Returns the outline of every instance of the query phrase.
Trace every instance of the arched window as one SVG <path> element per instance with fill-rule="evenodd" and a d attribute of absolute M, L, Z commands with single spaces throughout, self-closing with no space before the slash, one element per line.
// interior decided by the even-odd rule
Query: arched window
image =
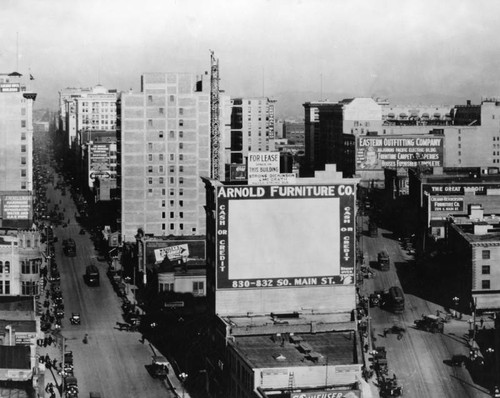
<path fill-rule="evenodd" d="M 4 262 L 0 261 L 0 274 L 3 273 L 3 263 Z"/>
<path fill-rule="evenodd" d="M 8 274 L 10 273 L 10 263 L 9 261 L 5 261 L 4 267 L 4 271 L 7 275 Z"/>

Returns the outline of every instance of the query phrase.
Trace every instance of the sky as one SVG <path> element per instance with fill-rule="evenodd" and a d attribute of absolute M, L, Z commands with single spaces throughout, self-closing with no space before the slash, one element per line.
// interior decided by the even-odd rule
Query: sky
<path fill-rule="evenodd" d="M 411 98 L 445 102 L 452 97 L 455 101 L 470 99 L 477 103 L 482 96 L 500 95 L 500 2 L 495 0 L 174 0 L 2 0 L 0 16 L 0 72 L 18 71 L 25 75 L 32 74 L 35 79 L 29 87 L 38 93 L 36 106 L 56 109 L 59 90 L 66 87 L 90 87 L 99 83 L 110 89 L 140 91 L 140 75 L 147 72 L 190 72 L 198 75 L 210 70 L 210 49 L 220 61 L 220 87 L 231 96 L 263 96 L 296 99 L 299 111 L 303 102 L 329 98 L 335 100 L 347 97 L 384 97 L 393 102 Z M 279 101 L 276 106 L 279 115 Z"/>

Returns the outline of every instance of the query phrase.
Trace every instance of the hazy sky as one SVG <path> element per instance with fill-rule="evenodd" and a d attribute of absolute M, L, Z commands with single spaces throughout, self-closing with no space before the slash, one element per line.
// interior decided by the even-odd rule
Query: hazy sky
<path fill-rule="evenodd" d="M 37 105 L 55 107 L 59 89 L 66 87 L 88 87 L 98 83 L 120 90 L 139 89 L 140 75 L 145 72 L 191 72 L 199 74 L 209 70 L 211 48 L 220 60 L 221 87 L 232 96 L 273 96 L 285 92 L 309 92 L 307 100 L 318 100 L 321 93 L 345 93 L 352 96 L 384 96 L 390 99 L 411 96 L 441 95 L 478 100 L 481 95 L 500 95 L 500 1 L 492 0 L 177 0 L 1 0 L 0 23 L 0 72 L 16 70 L 16 47 L 19 54 L 19 72 L 36 77 L 31 88 L 38 92 Z"/>

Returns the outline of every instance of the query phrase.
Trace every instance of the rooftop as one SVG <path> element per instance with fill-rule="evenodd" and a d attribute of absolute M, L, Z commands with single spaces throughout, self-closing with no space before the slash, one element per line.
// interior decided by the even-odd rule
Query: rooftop
<path fill-rule="evenodd" d="M 4 331 L 7 326 L 11 326 L 12 330 L 18 333 L 36 333 L 36 321 L 32 320 L 18 320 L 0 319 L 0 331 Z"/>
<path fill-rule="evenodd" d="M 290 366 L 302 366 L 307 367 L 315 364 L 326 365 L 336 365 L 357 364 L 356 355 L 354 331 L 347 332 L 332 332 L 308 334 L 292 334 L 245 336 L 240 336 L 235 339 L 234 344 L 235 350 L 240 353 L 256 368 L 268 368 Z"/>
<path fill-rule="evenodd" d="M 22 345 L 6 346 L 0 345 L 0 369 L 30 369 L 30 347 Z"/>

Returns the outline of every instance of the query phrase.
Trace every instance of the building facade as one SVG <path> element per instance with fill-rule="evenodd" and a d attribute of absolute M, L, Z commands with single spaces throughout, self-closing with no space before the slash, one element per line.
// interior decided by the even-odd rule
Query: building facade
<path fill-rule="evenodd" d="M 0 296 L 31 296 L 38 295 L 40 291 L 40 269 L 42 265 L 42 257 L 40 239 L 40 233 L 35 230 L 18 230 L 0 229 Z"/>
<path fill-rule="evenodd" d="M 296 394 L 323 393 L 352 393 L 359 397 L 362 363 L 360 347 L 352 314 L 356 307 L 356 294 L 354 273 L 355 247 L 354 217 L 356 180 L 343 178 L 329 164 L 324 171 L 316 173 L 315 178 L 303 178 L 290 185 L 234 185 L 204 178 L 207 189 L 207 297 L 210 312 L 215 319 L 210 338 L 214 348 L 207 358 L 208 397 L 289 397 L 292 390 Z"/>
<path fill-rule="evenodd" d="M 172 73 L 151 73 L 142 75 L 142 87 L 140 93 L 123 93 L 119 102 L 120 114 L 119 150 L 121 159 L 119 182 L 121 193 L 121 209 L 122 235 L 124 241 L 135 241 L 134 237 L 139 229 L 156 236 L 179 235 L 199 235 L 205 233 L 204 187 L 198 176 L 210 176 L 210 85 L 208 76 L 204 75 L 199 78 L 192 74 Z"/>
<path fill-rule="evenodd" d="M 230 118 L 222 136 L 223 147 L 225 148 L 224 159 L 226 170 L 226 180 L 229 180 L 229 170 L 231 165 L 238 165 L 247 164 L 248 152 L 267 151 L 274 151 L 275 127 L 275 101 L 265 97 L 233 98 L 230 101 Z"/>
<path fill-rule="evenodd" d="M 0 227 L 9 227 L 30 228 L 33 217 L 32 210 L 33 172 L 33 105 L 36 95 L 28 90 L 21 74 L 15 72 L 8 74 L 0 73 L 0 198 L 1 204 Z"/>
<path fill-rule="evenodd" d="M 465 217 L 450 217 L 447 232 L 448 243 L 450 250 L 455 256 L 457 260 L 457 266 L 463 266 L 470 276 L 469 282 L 471 296 L 471 304 L 479 313 L 500 311 L 500 218 L 494 215 L 485 215 L 482 206 L 472 206 L 470 215 Z"/>

